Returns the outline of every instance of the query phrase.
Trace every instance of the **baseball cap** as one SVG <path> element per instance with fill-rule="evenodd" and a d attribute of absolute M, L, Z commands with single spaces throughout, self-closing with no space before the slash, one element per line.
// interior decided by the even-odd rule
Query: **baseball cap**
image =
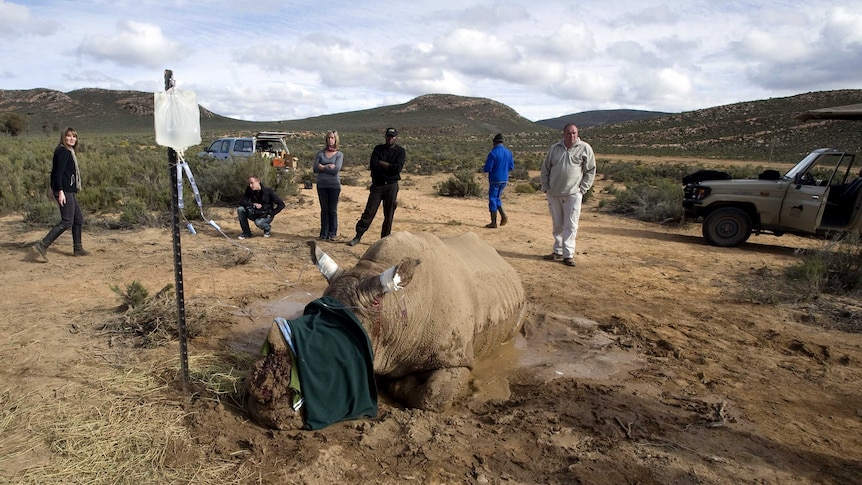
<path fill-rule="evenodd" d="M 391 127 L 389 128 L 387 128 L 385 134 L 387 136 L 398 136 L 398 133 L 396 129 Z"/>

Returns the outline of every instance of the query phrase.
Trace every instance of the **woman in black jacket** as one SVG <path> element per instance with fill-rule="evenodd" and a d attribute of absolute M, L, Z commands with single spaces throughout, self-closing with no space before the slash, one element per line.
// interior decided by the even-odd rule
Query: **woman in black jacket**
<path fill-rule="evenodd" d="M 73 250 L 74 256 L 85 256 L 91 254 L 82 247 L 82 238 L 83 216 L 76 196 L 81 187 L 80 171 L 75 151 L 78 144 L 77 132 L 69 126 L 61 134 L 60 143 L 54 151 L 50 178 L 51 194 L 60 207 L 61 221 L 51 229 L 45 237 L 33 246 L 34 250 L 47 261 L 47 249 L 54 241 L 59 236 L 68 229 L 72 228 Z"/>

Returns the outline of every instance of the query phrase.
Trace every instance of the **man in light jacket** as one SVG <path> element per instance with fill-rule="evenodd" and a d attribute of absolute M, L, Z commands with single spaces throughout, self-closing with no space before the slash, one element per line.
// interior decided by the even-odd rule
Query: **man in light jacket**
<path fill-rule="evenodd" d="M 596 171 L 595 155 L 591 146 L 578 137 L 578 128 L 573 124 L 567 124 L 563 129 L 563 139 L 551 147 L 541 167 L 541 188 L 546 195 L 552 220 L 554 241 L 552 253 L 544 256 L 545 260 L 561 261 L 568 266 L 575 266 L 574 258 L 578 226 L 583 196 L 591 187 L 595 179 Z"/>

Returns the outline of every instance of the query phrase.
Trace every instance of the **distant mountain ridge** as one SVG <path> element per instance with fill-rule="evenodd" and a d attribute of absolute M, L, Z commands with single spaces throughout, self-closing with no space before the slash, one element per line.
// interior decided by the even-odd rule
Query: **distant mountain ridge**
<path fill-rule="evenodd" d="M 418 130 L 425 134 L 472 134 L 542 132 L 548 129 L 521 116 L 511 108 L 492 99 L 439 94 L 421 96 L 403 104 L 315 117 L 299 120 L 255 122 L 232 119 L 218 115 L 201 106 L 201 131 L 252 131 L 277 129 L 287 131 L 321 131 L 335 127 L 344 132 L 378 132 L 388 126 Z M 96 89 L 80 89 L 65 93 L 41 88 L 28 90 L 0 90 L 0 113 L 11 112 L 26 114 L 30 119 L 30 132 L 46 131 L 57 126 L 73 126 L 80 130 L 103 132 L 136 132 L 153 130 L 153 93 Z"/>
<path fill-rule="evenodd" d="M 633 154 L 684 157 L 719 157 L 723 158 L 791 161 L 816 147 L 841 147 L 862 153 L 862 122 L 816 121 L 802 123 L 792 117 L 803 111 L 862 102 L 862 91 L 849 89 L 806 93 L 793 96 L 737 103 L 682 113 L 666 113 L 632 110 L 589 111 L 538 122 L 528 120 L 509 107 L 492 99 L 439 94 L 424 95 L 402 104 L 295 120 L 264 122 L 241 121 L 221 116 L 201 107 L 201 133 L 239 134 L 265 130 L 276 130 L 319 133 L 334 127 L 344 133 L 378 133 L 387 126 L 396 126 L 407 136 L 483 137 L 499 132 L 514 135 L 510 140 L 528 140 L 532 147 L 556 139 L 562 124 L 571 120 L 579 126 L 583 138 L 589 141 L 598 154 Z M 29 115 L 31 134 L 54 133 L 64 126 L 100 133 L 153 133 L 153 93 L 82 88 L 66 93 L 45 89 L 26 90 L 0 90 L 0 114 L 12 112 Z"/>
<path fill-rule="evenodd" d="M 796 114 L 813 109 L 862 103 L 862 90 L 842 90 L 811 92 L 787 97 L 737 103 L 658 117 L 590 128 L 585 134 L 594 148 L 599 147 L 606 153 L 675 156 L 704 156 L 721 158 L 794 161 L 817 147 L 837 147 L 862 153 L 862 122 L 850 121 L 815 121 L 803 123 L 793 118 Z"/>
<path fill-rule="evenodd" d="M 571 114 L 549 119 L 540 120 L 536 122 L 557 130 L 560 130 L 568 124 L 573 123 L 580 128 L 586 128 L 598 126 L 609 125 L 631 121 L 655 118 L 672 114 L 665 112 L 626 109 L 613 109 L 609 110 L 598 110 L 588 111 Z"/>
<path fill-rule="evenodd" d="M 487 98 L 469 97 L 444 94 L 428 94 L 412 99 L 406 103 L 369 109 L 281 122 L 279 124 L 292 129 L 321 131 L 334 126 L 345 132 L 378 132 L 390 125 L 406 132 L 412 131 L 424 135 L 482 135 L 498 133 L 531 133 L 548 131 L 547 127 L 533 122 L 521 116 L 509 106 Z"/>

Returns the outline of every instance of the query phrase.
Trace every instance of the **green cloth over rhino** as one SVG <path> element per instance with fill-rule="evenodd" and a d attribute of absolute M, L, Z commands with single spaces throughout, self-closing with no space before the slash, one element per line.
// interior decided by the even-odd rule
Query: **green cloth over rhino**
<path fill-rule="evenodd" d="M 321 429 L 335 422 L 377 416 L 377 391 L 373 370 L 373 351 L 365 330 L 351 311 L 334 298 L 323 297 L 313 301 L 306 306 L 301 317 L 286 322 L 290 327 L 296 366 L 305 407 L 304 419 L 306 429 Z"/>

